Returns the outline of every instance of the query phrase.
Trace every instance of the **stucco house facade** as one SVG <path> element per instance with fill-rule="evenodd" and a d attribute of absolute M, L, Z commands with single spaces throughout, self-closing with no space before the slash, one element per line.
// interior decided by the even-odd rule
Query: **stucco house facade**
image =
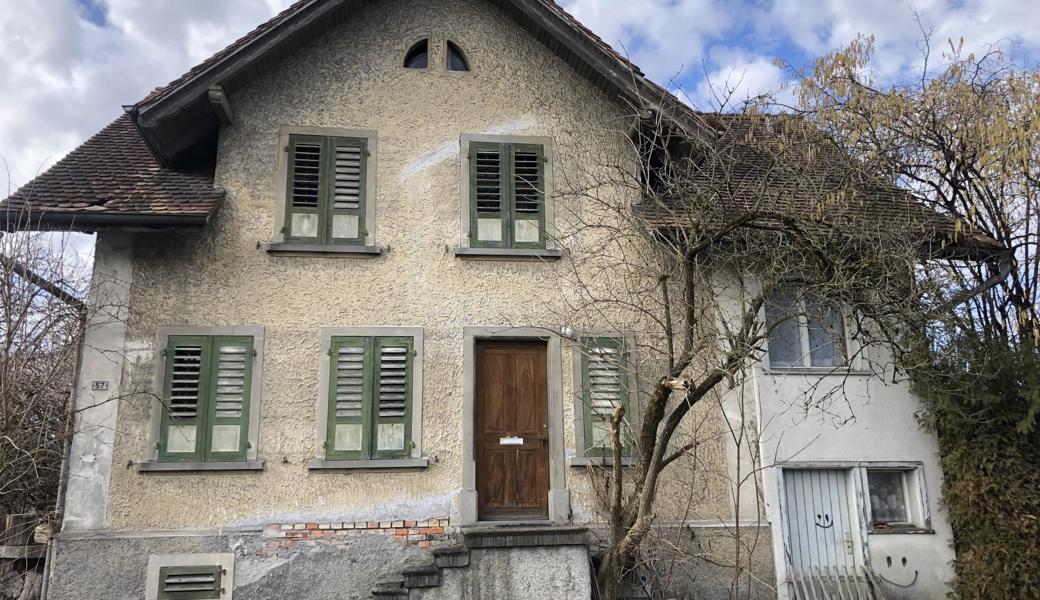
<path fill-rule="evenodd" d="M 595 170 L 588 148 L 611 147 L 635 105 L 681 121 L 687 109 L 549 0 L 303 0 L 174 82 L 156 91 L 6 202 L 8 229 L 57 227 L 97 232 L 92 314 L 76 389 L 77 427 L 68 458 L 61 529 L 50 558 L 49 598 L 371 598 L 517 597 L 590 598 L 589 527 L 595 531 L 599 509 L 591 465 L 601 464 L 602 416 L 586 399 L 602 392 L 639 414 L 635 386 L 597 389 L 597 376 L 624 377 L 624 361 L 598 364 L 587 357 L 623 352 L 647 329 L 637 316 L 599 323 L 570 320 L 568 250 L 555 241 L 569 219 L 556 192 L 575 174 Z M 852 422 L 797 411 L 791 400 L 819 374 L 814 354 L 768 361 L 726 406 L 747 402 L 761 456 L 780 457 L 751 479 L 738 509 L 726 478 L 711 481 L 709 499 L 661 518 L 708 548 L 738 523 L 762 537 L 753 557 L 760 597 L 800 597 L 795 579 L 814 569 L 870 567 L 891 598 L 942 598 L 952 577 L 951 531 L 939 503 L 942 477 L 935 438 L 918 428 L 911 391 L 863 372 L 850 375 L 863 408 Z M 726 587 L 725 578 L 707 562 L 691 566 L 693 588 L 708 597 Z M 720 474 L 731 472 L 744 450 L 721 437 L 709 453 Z M 403 575 L 406 587 L 386 584 Z"/>

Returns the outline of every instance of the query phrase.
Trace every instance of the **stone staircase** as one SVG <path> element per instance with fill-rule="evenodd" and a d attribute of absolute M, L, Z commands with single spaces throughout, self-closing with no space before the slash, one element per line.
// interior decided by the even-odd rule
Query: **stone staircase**
<path fill-rule="evenodd" d="M 433 548 L 428 556 L 405 567 L 398 575 L 378 583 L 372 591 L 372 598 L 382 600 L 504 600 L 537 598 L 541 600 L 589 600 L 591 596 L 591 575 L 588 550 L 588 530 L 578 527 L 536 526 L 532 527 L 492 526 L 463 529 L 456 543 Z"/>

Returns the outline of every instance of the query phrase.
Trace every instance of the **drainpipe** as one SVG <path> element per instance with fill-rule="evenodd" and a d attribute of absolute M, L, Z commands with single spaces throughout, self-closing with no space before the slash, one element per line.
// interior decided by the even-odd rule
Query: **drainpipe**
<path fill-rule="evenodd" d="M 80 376 L 88 312 L 86 304 L 59 286 L 15 260 L 0 254 L 0 260 L 18 276 L 33 284 L 75 309 L 79 317 L 77 345 L 71 386 L 66 408 L 62 461 L 59 478 L 55 510 L 57 531 L 53 532 L 48 542 L 41 592 L 41 600 L 46 600 L 48 591 L 50 573 L 55 551 L 54 537 L 60 530 L 62 526 L 69 466 L 69 457 L 71 449 L 71 433 L 74 416 L 76 392 Z"/>

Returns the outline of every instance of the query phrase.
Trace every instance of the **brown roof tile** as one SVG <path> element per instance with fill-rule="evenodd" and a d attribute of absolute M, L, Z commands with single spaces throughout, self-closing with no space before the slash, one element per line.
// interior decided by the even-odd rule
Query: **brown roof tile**
<path fill-rule="evenodd" d="M 638 206 L 641 216 L 656 226 L 682 228 L 705 218 L 730 220 L 753 212 L 794 217 L 805 227 L 832 230 L 870 229 L 882 232 L 914 232 L 922 237 L 923 243 L 945 247 L 951 244 L 970 254 L 1002 251 L 1000 244 L 982 232 L 970 231 L 951 216 L 934 211 L 897 186 L 879 180 L 866 172 L 809 121 L 794 115 L 764 115 L 697 113 L 700 120 L 717 135 L 714 145 L 704 153 L 707 157 L 686 165 L 687 173 L 675 178 L 672 189 Z M 711 204 L 694 208 L 681 198 L 710 199 Z M 703 211 L 706 206 L 713 215 L 695 214 Z"/>
<path fill-rule="evenodd" d="M 17 221 L 25 221 L 27 211 L 30 219 L 46 221 L 57 213 L 75 221 L 77 213 L 82 215 L 81 221 L 88 221 L 96 215 L 175 216 L 204 221 L 215 211 L 225 193 L 213 188 L 213 170 L 185 172 L 166 169 L 158 163 L 128 116 L 122 115 L 31 182 L 14 193 L 0 205 L 0 217 L 9 229 Z"/>

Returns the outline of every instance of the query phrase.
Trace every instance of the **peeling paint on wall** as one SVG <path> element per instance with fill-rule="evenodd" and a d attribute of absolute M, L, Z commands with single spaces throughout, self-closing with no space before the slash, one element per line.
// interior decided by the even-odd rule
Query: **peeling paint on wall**
<path fill-rule="evenodd" d="M 253 516 L 234 521 L 228 527 L 249 527 L 264 526 L 272 523 L 349 522 L 398 520 L 405 519 L 419 521 L 457 513 L 453 501 L 458 492 L 438 496 L 400 501 L 389 501 L 368 507 L 336 508 L 312 508 L 295 511 Z"/>
<path fill-rule="evenodd" d="M 403 182 L 439 163 L 451 160 L 458 159 L 460 152 L 460 142 L 458 138 L 445 143 L 433 151 L 424 155 L 406 166 L 401 172 L 400 181 Z M 538 122 L 536 118 L 529 116 L 493 127 L 480 133 L 487 135 L 504 135 L 515 134 L 536 129 Z"/>

